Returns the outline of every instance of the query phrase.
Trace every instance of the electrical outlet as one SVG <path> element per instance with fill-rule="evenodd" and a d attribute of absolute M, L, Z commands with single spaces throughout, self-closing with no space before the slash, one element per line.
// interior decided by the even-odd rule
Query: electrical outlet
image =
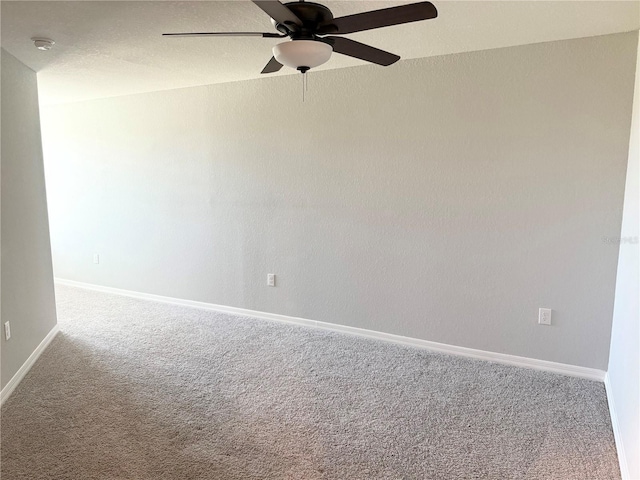
<path fill-rule="evenodd" d="M 275 287 L 275 274 L 268 274 L 267 285 L 273 287 Z"/>
<path fill-rule="evenodd" d="M 4 323 L 5 339 L 6 341 L 10 340 L 11 336 L 10 322 L 8 321 Z"/>
<path fill-rule="evenodd" d="M 93 263 L 95 264 L 99 264 L 100 262 L 100 255 L 98 253 L 94 253 L 93 256 Z"/>
<path fill-rule="evenodd" d="M 540 308 L 539 310 L 539 314 L 538 323 L 542 325 L 551 325 L 551 319 L 552 309 L 544 308 Z"/>

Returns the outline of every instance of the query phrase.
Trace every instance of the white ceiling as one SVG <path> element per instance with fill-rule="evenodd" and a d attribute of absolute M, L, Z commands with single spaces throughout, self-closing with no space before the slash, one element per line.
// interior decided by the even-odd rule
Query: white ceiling
<path fill-rule="evenodd" d="M 248 0 L 182 2 L 162 1 L 1 1 L 1 38 L 3 47 L 38 73 L 42 103 L 55 103 L 257 78 L 271 55 L 271 47 L 282 40 L 255 38 L 162 38 L 162 32 L 195 31 L 275 31 L 267 15 Z M 484 1 L 480 0 L 463 2 L 432 0 L 440 12 L 437 19 L 349 35 L 354 39 L 398 54 L 406 59 L 630 31 L 640 29 L 640 1 Z M 336 17 L 411 2 L 407 1 L 331 1 L 322 2 L 330 8 Z M 358 60 L 334 54 L 329 62 L 318 69 L 331 69 L 365 64 Z M 34 36 L 50 37 L 57 42 L 50 52 L 37 51 L 30 40 Z M 285 69 L 275 75 L 296 74 L 293 70 Z"/>

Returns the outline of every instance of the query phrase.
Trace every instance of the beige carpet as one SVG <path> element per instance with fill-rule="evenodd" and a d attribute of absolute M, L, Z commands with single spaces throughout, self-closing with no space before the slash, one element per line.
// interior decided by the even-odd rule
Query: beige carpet
<path fill-rule="evenodd" d="M 33 479 L 481 479 L 615 479 L 620 477 L 603 384 L 595 382 L 454 357 L 333 333 L 62 287 L 58 289 L 60 333 L 2 409 L 1 456 L 2 480 Z"/>

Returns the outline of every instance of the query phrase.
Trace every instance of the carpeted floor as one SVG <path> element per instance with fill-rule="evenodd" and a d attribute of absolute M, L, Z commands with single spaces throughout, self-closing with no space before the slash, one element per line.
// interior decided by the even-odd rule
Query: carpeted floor
<path fill-rule="evenodd" d="M 620 479 L 604 387 L 601 383 L 466 359 L 329 332 L 120 297 L 68 287 L 57 288 L 59 322 L 62 330 L 2 408 L 1 455 L 2 480 L 27 479 L 437 479 Z"/>

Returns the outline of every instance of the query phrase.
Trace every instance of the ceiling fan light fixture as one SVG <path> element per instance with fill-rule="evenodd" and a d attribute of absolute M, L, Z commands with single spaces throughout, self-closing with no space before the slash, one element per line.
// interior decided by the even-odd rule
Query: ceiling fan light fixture
<path fill-rule="evenodd" d="M 273 55 L 277 61 L 283 65 L 296 69 L 306 69 L 314 68 L 327 62 L 330 58 L 333 51 L 331 45 L 320 41 L 312 40 L 291 40 L 279 44 L 273 47 Z"/>

